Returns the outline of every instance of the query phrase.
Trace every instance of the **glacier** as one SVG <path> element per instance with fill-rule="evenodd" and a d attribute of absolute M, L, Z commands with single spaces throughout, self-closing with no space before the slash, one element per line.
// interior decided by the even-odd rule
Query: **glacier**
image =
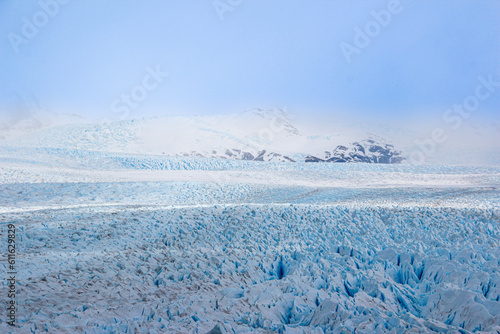
<path fill-rule="evenodd" d="M 421 333 L 500 333 L 500 167 L 491 166 L 414 166 L 407 164 L 324 164 L 250 161 L 164 155 L 130 149 L 140 144 L 128 130 L 132 123 L 119 125 L 66 126 L 14 140 L 0 141 L 0 227 L 3 240 L 9 223 L 16 225 L 18 249 L 18 321 L 15 328 L 7 325 L 4 310 L 0 311 L 0 333 Z M 1 300 L 5 301 L 7 281 L 2 280 Z M 1 257 L 2 272 L 7 272 L 7 258 Z M 81 141 L 80 135 L 88 134 L 88 141 Z"/>

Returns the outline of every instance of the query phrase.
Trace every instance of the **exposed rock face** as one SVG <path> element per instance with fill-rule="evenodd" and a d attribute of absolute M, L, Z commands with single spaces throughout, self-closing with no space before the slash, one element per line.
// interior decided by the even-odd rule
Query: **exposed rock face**
<path fill-rule="evenodd" d="M 393 145 L 382 141 L 383 140 L 366 139 L 359 142 L 355 142 L 347 146 L 339 145 L 332 151 L 325 151 L 323 155 L 307 155 L 304 161 L 309 162 L 353 163 L 371 163 L 394 164 L 401 163 L 404 159 L 401 155 L 401 151 L 396 150 Z M 275 162 L 295 162 L 295 160 L 285 155 L 274 152 L 269 152 L 265 149 L 253 153 L 239 149 L 227 149 L 223 150 L 213 150 L 210 152 L 203 152 L 193 151 L 189 153 L 182 153 L 183 156 L 193 156 L 214 158 L 238 160 Z"/>
<path fill-rule="evenodd" d="M 223 153 L 217 150 L 213 150 L 208 153 L 202 153 L 195 151 L 188 153 L 183 153 L 182 156 L 190 156 L 205 157 L 227 159 L 237 160 L 258 161 L 286 162 L 296 162 L 292 159 L 290 157 L 273 152 L 268 152 L 265 150 L 258 151 L 257 153 L 253 153 L 245 151 L 238 149 L 226 149 Z"/>
<path fill-rule="evenodd" d="M 328 162 L 345 163 L 352 162 L 375 163 L 382 163 L 386 164 L 401 163 L 404 159 L 401 155 L 400 151 L 395 150 L 393 144 L 383 143 L 379 143 L 372 139 L 367 139 L 360 142 L 354 142 L 348 147 L 340 145 L 336 147 L 333 151 L 325 151 L 324 155 L 320 157 L 313 156 L 311 155 L 306 157 L 305 162 Z"/>

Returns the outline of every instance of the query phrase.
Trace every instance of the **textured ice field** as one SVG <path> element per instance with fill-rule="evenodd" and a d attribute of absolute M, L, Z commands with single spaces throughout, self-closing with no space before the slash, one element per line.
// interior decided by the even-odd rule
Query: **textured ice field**
<path fill-rule="evenodd" d="M 0 234 L 4 241 L 8 222 L 16 224 L 18 243 L 18 327 L 14 330 L 5 324 L 5 308 L 0 313 L 0 333 L 327 333 L 500 333 L 500 169 L 496 168 L 266 163 L 122 155 L 96 152 L 0 147 Z M 2 280 L 1 301 L 6 299 L 6 281 Z M 1 266 L 6 273 L 6 259 L 2 256 Z"/>

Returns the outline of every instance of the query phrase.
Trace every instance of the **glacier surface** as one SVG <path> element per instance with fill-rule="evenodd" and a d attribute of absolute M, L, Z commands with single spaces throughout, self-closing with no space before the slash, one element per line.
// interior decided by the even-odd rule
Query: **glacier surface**
<path fill-rule="evenodd" d="M 103 142 L 89 140 L 88 147 L 21 141 L 0 145 L 0 232 L 4 241 L 8 223 L 17 225 L 18 321 L 16 329 L 7 325 L 4 309 L 0 312 L 0 333 L 416 333 L 500 333 L 500 167 L 382 165 L 370 164 L 323 164 L 245 161 L 125 153 L 98 145 Z M 2 280 L 1 301 L 6 300 L 6 281 Z M 7 259 L 3 256 L 0 262 L 3 272 L 7 272 Z"/>

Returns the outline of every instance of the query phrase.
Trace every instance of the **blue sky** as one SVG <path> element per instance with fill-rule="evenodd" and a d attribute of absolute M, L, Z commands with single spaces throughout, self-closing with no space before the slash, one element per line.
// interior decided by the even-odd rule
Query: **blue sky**
<path fill-rule="evenodd" d="M 358 49 L 348 63 L 340 43 L 355 46 L 356 27 L 366 32 L 367 27 L 375 29 L 373 13 L 398 5 L 390 1 L 231 0 L 99 1 L 72 1 L 54 6 L 54 0 L 28 1 L 2 0 L 0 6 L 0 109 L 8 113 L 22 108 L 23 100 L 34 98 L 49 111 L 75 113 L 91 117 L 106 117 L 114 112 L 113 105 L 124 105 L 123 95 L 142 85 L 149 70 L 159 68 L 169 75 L 138 100 L 127 116 L 138 117 L 159 114 L 214 114 L 238 112 L 256 107 L 265 108 L 283 107 L 296 114 L 328 114 L 382 119 L 439 119 L 445 110 L 473 93 L 478 84 L 478 76 L 500 78 L 500 0 L 401 1 L 385 26 L 379 24 L 379 31 L 373 30 L 367 46 Z M 478 118 L 499 121 L 500 92 L 500 87 L 474 111 Z M 28 38 L 23 33 L 31 23 L 38 31 Z"/>

